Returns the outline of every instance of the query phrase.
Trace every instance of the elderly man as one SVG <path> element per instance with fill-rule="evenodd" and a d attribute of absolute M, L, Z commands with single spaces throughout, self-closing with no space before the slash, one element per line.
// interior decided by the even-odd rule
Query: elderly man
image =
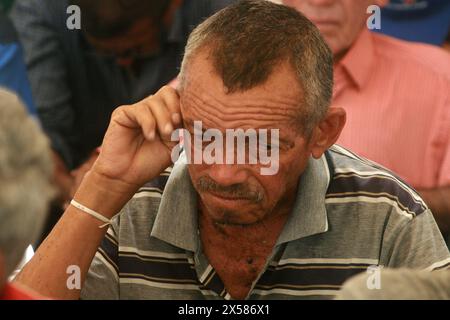
<path fill-rule="evenodd" d="M 134 105 L 120 107 L 114 113 L 103 142 L 101 154 L 81 185 L 67 211 L 35 256 L 18 277 L 18 281 L 44 294 L 59 298 L 103 299 L 200 299 L 331 298 L 346 279 L 372 265 L 435 269 L 450 264 L 450 255 L 428 208 L 414 191 L 390 173 L 340 147 L 333 146 L 345 124 L 345 112 L 338 107 L 329 108 L 332 91 L 332 54 L 314 25 L 294 9 L 264 1 L 243 1 L 224 9 L 207 20 L 194 30 L 187 43 L 178 91 L 165 86 L 156 94 Z M 224 134 L 234 133 L 243 141 L 252 140 L 248 132 L 259 132 L 259 150 L 236 148 L 234 142 L 222 145 L 216 141 Z M 170 171 L 164 171 L 177 153 L 174 129 L 184 127 L 185 150 Z M 83 290 L 67 287 L 66 269 L 71 266 L 78 268 Z M 278 157 L 276 170 L 266 172 L 270 162 L 260 160 L 261 150 Z M 211 151 L 213 135 L 215 162 L 209 157 L 196 161 L 195 153 Z M 232 164 L 228 160 L 243 151 L 245 163 Z M 156 183 L 144 184 L 162 173 Z M 195 143 L 186 143 L 190 135 Z M 262 132 L 270 132 L 270 140 Z"/>
<path fill-rule="evenodd" d="M 28 299 L 39 298 L 28 290 L 18 286 L 6 283 L 8 276 L 11 275 L 21 260 L 27 246 L 35 240 L 39 233 L 48 209 L 48 205 L 53 193 L 50 181 L 51 173 L 50 148 L 47 140 L 34 120 L 29 117 L 24 107 L 16 96 L 0 88 L 0 225 L 0 299 Z"/>
<path fill-rule="evenodd" d="M 379 163 L 393 171 L 418 190 L 432 211 L 443 233 L 449 233 L 450 227 L 450 79 L 450 59 L 447 53 L 441 49 L 430 45 L 411 43 L 370 32 L 367 27 L 368 14 L 367 10 L 370 4 L 385 5 L 388 0 L 330 0 L 324 1 L 302 0 L 283 0 L 284 4 L 294 7 L 316 24 L 333 52 L 334 56 L 335 85 L 332 104 L 343 107 L 347 112 L 347 124 L 340 137 L 338 143 L 353 150 L 359 154 Z M 381 22 L 383 27 L 383 16 Z"/>

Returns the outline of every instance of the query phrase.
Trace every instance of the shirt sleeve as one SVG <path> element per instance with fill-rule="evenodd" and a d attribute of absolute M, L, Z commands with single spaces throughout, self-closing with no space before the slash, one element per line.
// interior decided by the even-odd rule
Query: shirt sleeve
<path fill-rule="evenodd" d="M 430 210 L 428 209 L 422 213 L 413 218 L 403 225 L 396 236 L 393 235 L 392 240 L 391 254 L 385 267 L 394 268 L 404 268 L 434 270 L 445 268 L 450 265 L 450 254 L 440 231 L 436 223 Z"/>
<path fill-rule="evenodd" d="M 81 291 L 81 299 L 86 300 L 117 300 L 120 298 L 119 283 L 118 260 L 118 245 L 116 229 L 118 226 L 118 218 L 115 218 L 96 253 L 89 270 Z"/>
<path fill-rule="evenodd" d="M 53 15 L 59 10 L 56 6 L 52 7 L 52 1 L 32 0 L 16 0 L 10 15 L 23 46 L 29 79 L 38 115 L 44 129 L 52 141 L 52 148 L 61 155 L 68 167 L 72 167 L 72 155 L 68 141 L 74 125 L 74 112 L 71 105 L 71 92 L 67 80 L 68 76 L 64 56 L 58 38 L 58 31 L 48 15 Z"/>

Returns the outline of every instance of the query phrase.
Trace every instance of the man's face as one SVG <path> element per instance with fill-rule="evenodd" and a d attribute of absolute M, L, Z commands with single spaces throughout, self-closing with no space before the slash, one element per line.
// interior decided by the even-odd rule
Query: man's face
<path fill-rule="evenodd" d="M 204 129 L 218 129 L 225 135 L 225 129 L 268 129 L 279 129 L 279 163 L 278 172 L 274 175 L 261 175 L 262 164 L 204 164 L 189 164 L 189 172 L 194 186 L 199 195 L 201 203 L 216 222 L 231 224 L 250 224 L 258 222 L 272 214 L 288 210 L 285 206 L 293 203 L 299 178 L 304 169 L 311 154 L 308 141 L 300 132 L 298 123 L 293 123 L 298 117 L 299 109 L 303 100 L 302 91 L 291 68 L 287 63 L 279 65 L 265 83 L 249 90 L 227 94 L 222 81 L 216 74 L 206 52 L 199 52 L 187 66 L 185 84 L 181 92 L 181 109 L 185 128 L 194 136 L 193 121 L 201 121 Z"/>
<path fill-rule="evenodd" d="M 362 29 L 365 25 L 368 16 L 366 12 L 369 5 L 374 4 L 382 5 L 384 1 L 376 0 L 283 0 L 284 4 L 294 8 L 302 13 L 317 26 L 335 56 L 341 55 L 347 51 L 356 39 Z"/>

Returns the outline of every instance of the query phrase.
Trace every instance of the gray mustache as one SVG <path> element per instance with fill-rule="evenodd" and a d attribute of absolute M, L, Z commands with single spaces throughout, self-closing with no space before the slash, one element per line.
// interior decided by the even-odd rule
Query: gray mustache
<path fill-rule="evenodd" d="M 250 190 L 246 185 L 242 184 L 235 184 L 228 186 L 222 186 L 218 184 L 210 178 L 206 176 L 199 178 L 197 185 L 198 190 L 202 192 L 211 192 L 217 195 L 225 197 L 236 198 L 242 198 L 257 203 L 262 201 L 263 197 L 262 193 L 257 191 Z"/>

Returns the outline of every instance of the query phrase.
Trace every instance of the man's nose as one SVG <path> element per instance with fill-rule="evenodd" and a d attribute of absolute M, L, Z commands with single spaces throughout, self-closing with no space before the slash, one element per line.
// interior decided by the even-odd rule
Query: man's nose
<path fill-rule="evenodd" d="M 249 178 L 248 172 L 243 165 L 214 164 L 210 166 L 208 174 L 209 174 L 210 178 L 214 180 L 218 184 L 225 186 L 232 186 L 230 185 L 245 183 Z"/>

